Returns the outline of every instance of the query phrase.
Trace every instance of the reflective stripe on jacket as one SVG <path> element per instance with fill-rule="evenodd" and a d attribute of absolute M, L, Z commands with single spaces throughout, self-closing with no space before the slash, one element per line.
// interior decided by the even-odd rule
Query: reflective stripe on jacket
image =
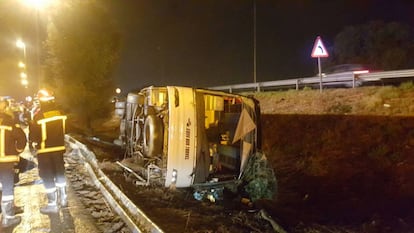
<path fill-rule="evenodd" d="M 65 150 L 64 140 L 65 128 L 65 122 L 68 116 L 61 115 L 60 111 L 55 110 L 51 111 L 40 113 L 41 117 L 36 119 L 35 119 L 38 126 L 40 126 L 40 144 L 38 148 L 38 154 L 54 152 L 61 151 Z"/>
<path fill-rule="evenodd" d="M 18 154 L 23 151 L 26 145 L 27 141 L 26 136 L 22 129 L 21 129 L 19 125 L 14 124 L 14 120 L 8 115 L 0 112 L 0 163 L 13 162 L 18 162 L 20 158 Z"/>

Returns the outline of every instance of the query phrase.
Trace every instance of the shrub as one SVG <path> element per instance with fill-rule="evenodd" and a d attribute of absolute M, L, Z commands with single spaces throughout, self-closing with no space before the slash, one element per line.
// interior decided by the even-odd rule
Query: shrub
<path fill-rule="evenodd" d="M 406 91 L 414 89 L 414 85 L 412 81 L 407 81 L 409 82 L 405 82 L 401 84 L 400 84 L 399 88 L 402 90 L 405 90 Z"/>
<path fill-rule="evenodd" d="M 399 98 L 401 93 L 399 89 L 391 86 L 387 86 L 378 90 L 377 94 L 376 95 L 380 97 L 382 100 L 386 100 L 394 98 Z"/>
<path fill-rule="evenodd" d="M 363 99 L 363 103 L 360 105 L 364 107 L 364 112 L 370 112 L 374 111 L 377 107 L 381 106 L 382 107 L 383 100 L 378 96 L 376 95 L 374 95 L 367 98 Z"/>
<path fill-rule="evenodd" d="M 338 102 L 328 108 L 327 111 L 329 113 L 342 114 L 351 113 L 352 111 L 352 106 L 346 104 L 338 103 Z"/>
<path fill-rule="evenodd" d="M 277 181 L 274 172 L 269 163 L 265 155 L 261 153 L 257 153 L 250 156 L 248 163 L 243 174 L 242 180 L 246 183 L 244 189 L 249 195 L 253 202 L 259 199 L 272 199 L 277 193 Z"/>

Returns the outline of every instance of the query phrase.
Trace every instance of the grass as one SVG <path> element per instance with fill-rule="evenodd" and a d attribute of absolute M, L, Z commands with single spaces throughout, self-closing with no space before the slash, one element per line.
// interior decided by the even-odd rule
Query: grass
<path fill-rule="evenodd" d="M 354 88 L 324 89 L 322 93 L 317 89 L 309 90 L 298 90 L 276 91 L 249 93 L 242 93 L 252 95 L 260 101 L 263 114 L 338 114 L 371 115 L 396 115 L 401 116 L 414 115 L 414 85 L 412 81 L 402 83 L 399 87 L 391 86 L 374 86 Z"/>

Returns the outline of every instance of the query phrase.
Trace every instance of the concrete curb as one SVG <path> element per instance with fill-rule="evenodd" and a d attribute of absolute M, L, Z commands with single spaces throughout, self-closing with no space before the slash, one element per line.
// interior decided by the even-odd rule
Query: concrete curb
<path fill-rule="evenodd" d="M 146 216 L 144 212 L 140 209 L 126 196 L 122 192 L 100 169 L 94 153 L 89 150 L 85 145 L 68 135 L 65 135 L 65 140 L 69 147 L 75 150 L 76 154 L 81 157 L 90 176 L 94 183 L 100 190 L 111 207 L 128 226 L 131 231 L 135 233 L 142 232 L 161 233 L 163 232 L 160 227 L 156 225 L 153 221 Z"/>

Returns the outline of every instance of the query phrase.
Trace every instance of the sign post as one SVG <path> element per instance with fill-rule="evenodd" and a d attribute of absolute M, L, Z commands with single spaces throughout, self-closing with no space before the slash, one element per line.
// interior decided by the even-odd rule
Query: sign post
<path fill-rule="evenodd" d="M 322 92 L 322 80 L 321 65 L 320 58 L 323 57 L 328 57 L 329 55 L 324 45 L 320 36 L 318 36 L 315 41 L 311 55 L 311 57 L 316 58 L 318 58 L 318 66 L 320 81 L 320 92 Z"/>

